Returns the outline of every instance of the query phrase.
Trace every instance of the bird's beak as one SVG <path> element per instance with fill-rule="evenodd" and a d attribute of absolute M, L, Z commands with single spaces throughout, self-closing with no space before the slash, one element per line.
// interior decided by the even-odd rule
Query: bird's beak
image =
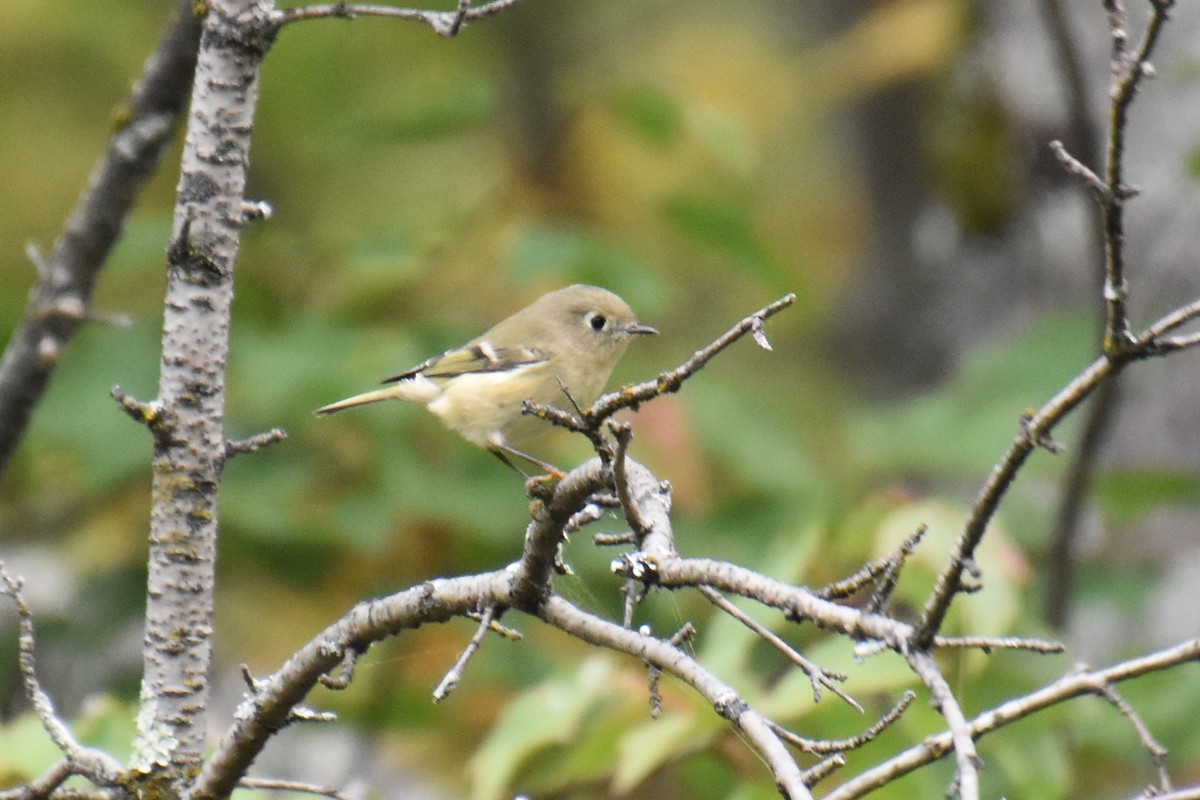
<path fill-rule="evenodd" d="M 658 333 L 657 329 L 651 326 L 638 323 L 634 323 L 625 327 L 625 332 L 630 335 L 654 335 Z"/>

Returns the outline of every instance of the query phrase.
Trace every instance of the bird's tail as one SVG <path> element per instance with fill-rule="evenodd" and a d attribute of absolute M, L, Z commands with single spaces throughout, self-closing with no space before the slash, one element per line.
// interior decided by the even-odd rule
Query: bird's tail
<path fill-rule="evenodd" d="M 420 403 L 427 403 L 437 391 L 430 382 L 407 380 L 384 388 L 353 396 L 325 406 L 316 410 L 315 415 L 323 416 L 347 409 L 391 399 L 396 399 Z"/>

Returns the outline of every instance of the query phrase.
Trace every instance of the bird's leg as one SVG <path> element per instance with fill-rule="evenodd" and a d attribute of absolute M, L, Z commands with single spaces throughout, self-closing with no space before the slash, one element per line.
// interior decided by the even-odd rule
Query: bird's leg
<path fill-rule="evenodd" d="M 511 455 L 535 465 L 545 473 L 544 477 L 554 481 L 560 480 L 566 475 L 553 465 L 522 451 L 502 443 L 496 443 L 489 450 L 498 457 L 501 461 L 524 477 L 527 481 L 534 478 L 513 463 L 508 456 Z"/>

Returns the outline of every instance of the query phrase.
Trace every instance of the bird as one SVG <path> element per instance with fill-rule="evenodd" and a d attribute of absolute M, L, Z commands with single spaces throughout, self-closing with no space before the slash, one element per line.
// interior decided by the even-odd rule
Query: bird
<path fill-rule="evenodd" d="M 566 402 L 578 409 L 591 405 L 601 393 L 614 368 L 634 338 L 658 333 L 654 327 L 639 323 L 630 306 L 616 294 L 596 286 L 576 284 L 547 293 L 472 340 L 382 381 L 384 388 L 358 394 L 316 409 L 318 417 L 373 403 L 396 399 L 423 405 L 445 425 L 471 443 L 485 449 L 520 474 L 525 475 L 508 457 L 515 456 L 554 474 L 558 470 L 521 450 L 551 427 L 545 420 L 522 413 L 524 400 L 547 405 Z"/>

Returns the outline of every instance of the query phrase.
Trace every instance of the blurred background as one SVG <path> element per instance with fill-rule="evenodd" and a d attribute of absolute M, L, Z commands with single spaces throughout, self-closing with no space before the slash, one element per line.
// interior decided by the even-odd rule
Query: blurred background
<path fill-rule="evenodd" d="M 222 490 L 214 737 L 241 693 L 238 663 L 264 674 L 359 599 L 386 594 L 430 577 L 499 568 L 517 557 L 529 505 L 515 476 L 415 407 L 389 403 L 318 421 L 311 412 L 471 337 L 547 290 L 580 280 L 616 290 L 662 335 L 631 347 L 613 381 L 643 380 L 677 364 L 747 314 L 790 291 L 800 300 L 768 325 L 773 353 L 740 342 L 674 396 L 652 402 L 636 416 L 633 455 L 673 484 L 679 550 L 733 561 L 813 587 L 844 576 L 928 523 L 931 535 L 902 583 L 897 603 L 915 613 L 983 481 L 1016 432 L 1020 413 L 1041 405 L 1097 353 L 1102 258 L 1090 199 L 1054 160 L 1047 142 L 1061 138 L 1084 159 L 1097 152 L 1108 79 L 1109 32 L 1100 4 L 1033 2 L 696 0 L 687 4 L 528 2 L 445 41 L 419 25 L 367 18 L 303 23 L 284 30 L 264 66 L 248 193 L 273 205 L 274 219 L 246 227 L 238 270 L 226 427 L 231 438 L 283 426 L 287 441 L 230 463 Z M 515 615 L 524 642 L 488 641 L 453 696 L 435 708 L 428 697 L 474 630 L 466 621 L 415 632 L 371 650 L 349 691 L 310 698 L 340 713 L 343 725 L 286 731 L 259 762 L 259 773 L 337 784 L 357 796 L 443 798 L 776 797 L 767 772 L 721 720 L 684 687 L 665 681 L 663 719 L 649 721 L 642 665 L 590 649 Z M 114 383 L 140 399 L 155 396 L 166 245 L 178 172 L 177 147 L 145 194 L 97 288 L 96 309 L 130 317 L 130 327 L 91 324 L 76 338 L 0 488 L 0 558 L 29 580 L 45 682 L 86 739 L 120 750 L 129 740 L 139 675 L 151 440 L 108 397 Z M 1054 679 L 1082 657 L 1100 666 L 1200 634 L 1195 588 L 1200 576 L 1200 360 L 1187 354 L 1127 370 L 1078 530 L 1079 570 L 1062 631 L 1047 624 L 1051 540 L 1085 408 L 1057 433 L 1066 455 L 1035 454 L 1007 499 L 983 549 L 986 592 L 960 600 L 949 625 L 954 632 L 1064 636 L 1070 656 L 966 655 L 945 662 L 971 714 Z M 0 17 L 0 159 L 8 189 L 0 198 L 0 332 L 14 330 L 35 277 L 24 243 L 49 248 L 112 129 L 114 114 L 168 18 L 163 2 L 7 0 Z M 1200 294 L 1200 14 L 1183 3 L 1163 34 L 1155 71 L 1133 107 L 1126 176 L 1145 191 L 1127 210 L 1134 323 L 1140 326 Z M 640 616 L 663 635 L 695 620 L 698 656 L 761 708 L 810 737 L 860 733 L 913 682 L 888 655 L 855 664 L 847 644 L 757 613 L 825 667 L 845 669 L 866 717 L 822 698 L 777 657 L 691 594 L 651 596 Z M 1123 798 L 1155 777 L 1133 733 L 1108 705 L 1082 699 L 984 741 L 987 796 Z M 1169 750 L 1175 780 L 1200 780 L 1200 684 L 1181 670 L 1122 688 Z M 0 783 L 22 780 L 56 759 L 21 700 L 11 609 L 0 603 Z M 619 619 L 620 595 L 605 552 L 578 535 L 565 553 L 577 575 L 558 584 L 572 602 Z M 880 742 L 849 756 L 848 776 L 942 727 L 921 701 Z M 902 780 L 879 797 L 940 796 L 952 772 L 947 763 Z M 567 440 L 545 454 L 566 469 L 588 456 L 584 444 Z M 1075 89 L 1061 41 L 1065 29 L 1080 63 Z M 1133 31 L 1146 10 L 1130 0 Z"/>

